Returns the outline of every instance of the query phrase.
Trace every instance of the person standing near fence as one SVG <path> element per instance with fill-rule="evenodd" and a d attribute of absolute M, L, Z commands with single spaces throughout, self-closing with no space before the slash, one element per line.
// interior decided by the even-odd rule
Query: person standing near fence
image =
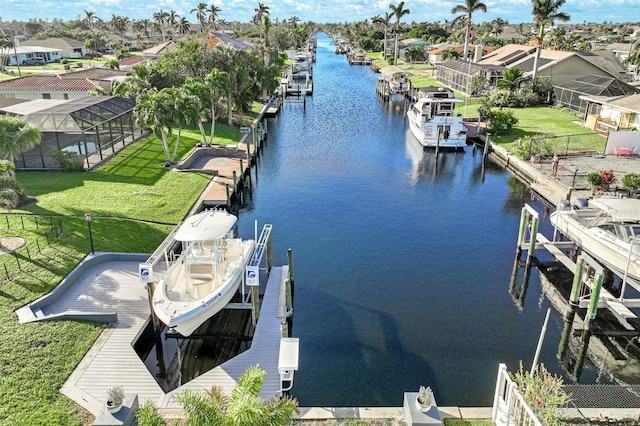
<path fill-rule="evenodd" d="M 557 173 L 559 161 L 559 157 L 557 152 L 554 152 L 554 155 L 552 159 L 552 171 L 551 176 L 552 174 L 553 179 L 557 179 Z"/>

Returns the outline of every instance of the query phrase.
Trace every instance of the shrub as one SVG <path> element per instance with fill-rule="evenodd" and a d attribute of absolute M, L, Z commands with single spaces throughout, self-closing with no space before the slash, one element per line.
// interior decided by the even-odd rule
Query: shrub
<path fill-rule="evenodd" d="M 82 157 L 75 153 L 68 151 L 59 150 L 52 153 L 53 160 L 58 167 L 66 171 L 80 171 L 84 170 L 83 161 Z"/>
<path fill-rule="evenodd" d="M 560 408 L 565 406 L 569 402 L 570 398 L 562 389 L 563 381 L 560 377 L 553 375 L 547 371 L 543 365 L 537 366 L 532 376 L 530 373 L 524 370 L 522 362 L 520 363 L 518 372 L 511 374 L 512 378 L 518 386 L 518 390 L 527 404 L 531 408 L 538 419 L 542 424 L 551 426 L 564 425 L 563 416 Z"/>
<path fill-rule="evenodd" d="M 537 137 L 525 136 L 518 139 L 510 146 L 510 151 L 517 157 L 522 160 L 527 160 L 532 156 L 538 155 L 543 156 L 549 156 L 553 154 L 554 148 L 550 141 L 542 135 L 538 135 Z"/>
<path fill-rule="evenodd" d="M 70 61 L 66 58 L 64 58 L 60 60 L 60 64 L 68 64 L 69 62 Z"/>
<path fill-rule="evenodd" d="M 512 111 L 504 110 L 491 110 L 489 114 L 489 131 L 493 134 L 498 135 L 502 135 L 510 133 L 513 127 L 518 124 L 518 120 Z"/>
<path fill-rule="evenodd" d="M 150 401 L 145 401 L 135 415 L 139 426 L 165 426 L 168 424 L 160 414 L 158 410 L 154 403 Z"/>
<path fill-rule="evenodd" d="M 487 104 L 490 106 L 502 108 L 507 107 L 522 107 L 526 106 L 526 102 L 525 98 L 521 94 L 515 93 L 505 89 L 501 89 L 499 90 L 495 90 L 490 93 L 487 98 Z"/>
<path fill-rule="evenodd" d="M 634 173 L 630 173 L 625 175 L 622 179 L 622 183 L 624 187 L 624 188 L 628 189 L 630 193 L 631 193 L 635 192 L 639 187 L 640 189 L 640 174 Z"/>
<path fill-rule="evenodd" d="M 587 176 L 587 180 L 590 185 L 594 188 L 599 189 L 603 188 L 604 184 L 604 180 L 600 172 L 589 172 Z"/>

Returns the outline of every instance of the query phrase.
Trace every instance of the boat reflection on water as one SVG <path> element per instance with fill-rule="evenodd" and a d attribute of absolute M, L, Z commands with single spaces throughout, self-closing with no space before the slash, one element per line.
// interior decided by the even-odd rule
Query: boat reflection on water
<path fill-rule="evenodd" d="M 574 275 L 560 263 L 555 261 L 540 261 L 535 259 L 531 267 L 524 266 L 517 258 L 514 263 L 514 273 L 510 282 L 509 291 L 517 307 L 523 310 L 532 267 L 538 268 L 540 284 L 544 295 L 563 319 L 562 328 L 557 353 L 558 362 L 571 380 L 579 383 L 586 364 L 590 369 L 598 372 L 597 382 L 602 383 L 614 382 L 623 385 L 640 385 L 640 330 L 629 330 L 622 327 L 617 319 L 606 309 L 599 309 L 593 323 L 588 326 L 587 309 L 573 306 L 568 302 Z M 609 280 L 607 285 L 609 292 L 615 295 L 620 289 L 615 280 Z"/>
<path fill-rule="evenodd" d="M 424 149 L 413 135 L 407 128 L 405 136 L 405 150 L 407 158 L 411 160 L 412 164 L 411 173 L 411 183 L 415 184 L 423 177 L 434 179 L 439 178 L 445 178 L 453 179 L 461 175 L 459 170 L 462 165 L 465 153 L 464 151 L 441 151 L 437 154 L 435 149 Z"/>

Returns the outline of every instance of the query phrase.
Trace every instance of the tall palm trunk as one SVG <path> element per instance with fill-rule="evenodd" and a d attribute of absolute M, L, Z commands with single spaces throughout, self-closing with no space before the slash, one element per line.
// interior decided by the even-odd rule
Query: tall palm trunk
<path fill-rule="evenodd" d="M 14 50 L 14 55 L 16 62 L 17 67 L 18 69 L 19 77 L 21 77 L 21 71 L 16 48 L 15 41 L 14 42 L 13 46 Z"/>
<path fill-rule="evenodd" d="M 212 99 L 211 116 L 211 124 L 210 137 L 209 144 L 213 144 L 215 128 L 215 105 Z"/>
<path fill-rule="evenodd" d="M 202 122 L 201 120 L 198 120 L 198 125 L 201 135 L 203 142 L 206 146 L 207 142 L 206 133 Z"/>
<path fill-rule="evenodd" d="M 399 47 L 398 34 L 396 30 L 395 38 L 395 42 L 394 61 L 394 65 L 397 65 L 398 55 Z"/>
<path fill-rule="evenodd" d="M 465 35 L 464 49 L 463 56 L 463 60 L 465 61 L 467 60 L 469 45 L 470 29 L 470 23 L 471 17 L 469 16 L 467 20 Z"/>

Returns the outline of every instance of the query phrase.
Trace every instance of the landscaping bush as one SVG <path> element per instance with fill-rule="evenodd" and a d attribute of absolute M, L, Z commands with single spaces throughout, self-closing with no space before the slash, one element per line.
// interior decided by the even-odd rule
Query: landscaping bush
<path fill-rule="evenodd" d="M 592 187 L 600 190 L 607 191 L 618 181 L 612 170 L 604 170 L 599 172 L 590 172 L 587 176 L 587 180 Z"/>
<path fill-rule="evenodd" d="M 57 166 L 65 171 L 80 171 L 84 170 L 82 157 L 75 153 L 68 151 L 59 150 L 52 153 L 53 160 Z"/>
<path fill-rule="evenodd" d="M 628 190 L 630 196 L 634 194 L 640 186 L 640 174 L 634 173 L 630 173 L 625 175 L 622 179 L 622 183 L 624 188 Z"/>
<path fill-rule="evenodd" d="M 510 133 L 514 126 L 518 124 L 518 120 L 515 116 L 512 111 L 506 110 L 489 110 L 488 120 L 488 131 L 495 135 L 502 135 Z"/>
<path fill-rule="evenodd" d="M 520 159 L 526 161 L 535 156 L 549 156 L 553 154 L 554 148 L 550 141 L 542 135 L 538 135 L 537 137 L 525 136 L 518 139 L 510 146 L 510 152 Z"/>

